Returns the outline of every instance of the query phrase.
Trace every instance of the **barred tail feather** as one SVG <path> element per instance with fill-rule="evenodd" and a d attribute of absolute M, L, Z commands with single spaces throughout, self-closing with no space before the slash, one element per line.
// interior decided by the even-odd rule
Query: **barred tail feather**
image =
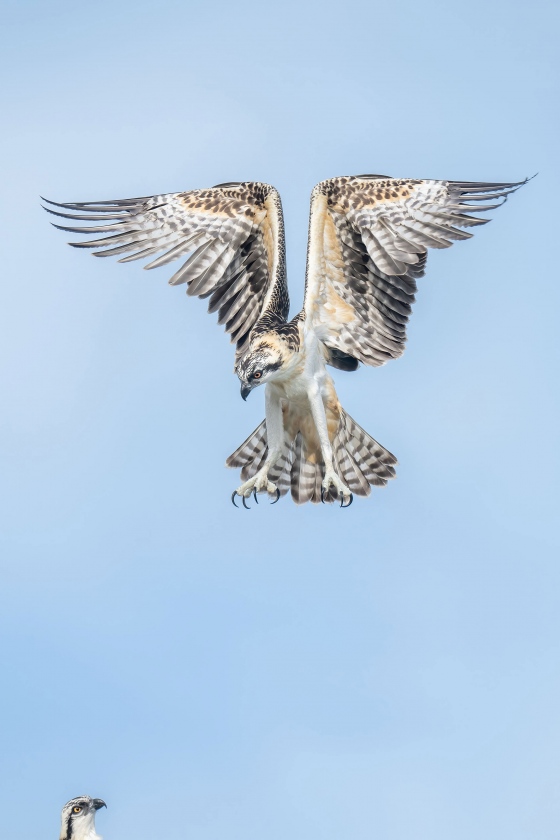
<path fill-rule="evenodd" d="M 355 468 L 359 468 L 364 479 L 372 486 L 385 486 L 389 480 L 395 477 L 395 471 L 394 467 L 397 463 L 396 457 L 374 439 L 347 414 L 343 410 L 337 436 L 342 435 L 344 439 L 344 446 L 351 457 Z M 354 491 L 360 496 L 359 490 Z M 365 495 L 369 494 L 369 490 Z"/>
<path fill-rule="evenodd" d="M 286 495 L 291 486 L 291 477 L 292 469 L 295 453 L 295 441 L 290 441 L 286 435 L 282 454 L 276 463 L 269 472 L 269 480 L 276 484 L 281 496 Z"/>
<path fill-rule="evenodd" d="M 345 412 L 341 409 L 339 425 L 332 445 L 335 470 L 354 495 L 369 496 L 372 486 L 385 486 L 389 480 L 395 477 L 396 458 L 366 432 Z M 277 486 L 282 497 L 290 490 L 293 499 L 298 505 L 307 502 L 317 503 L 321 501 L 321 491 L 325 470 L 324 464 L 309 455 L 302 433 L 298 432 L 294 440 L 290 440 L 286 434 L 282 455 L 269 471 L 268 479 Z M 255 430 L 227 460 L 227 466 L 240 468 L 243 481 L 253 477 L 263 465 L 268 454 L 266 424 L 264 420 Z M 324 495 L 324 502 L 336 501 L 334 489 Z"/>
<path fill-rule="evenodd" d="M 315 500 L 316 476 L 317 465 L 308 459 L 305 444 L 301 432 L 298 432 L 295 442 L 294 458 L 291 470 L 291 491 L 293 500 L 298 504 L 302 504 L 306 502 Z"/>
<path fill-rule="evenodd" d="M 241 468 L 241 477 L 244 482 L 253 477 L 264 464 L 268 453 L 268 447 L 266 431 L 266 421 L 264 420 L 254 431 L 226 461 L 226 466 L 234 468 Z M 282 497 L 286 494 L 290 488 L 290 481 L 294 443 L 285 438 L 282 455 L 269 471 L 269 480 L 276 484 Z"/>
<path fill-rule="evenodd" d="M 226 466 L 234 468 L 242 468 L 242 477 L 244 481 L 250 478 L 257 472 L 267 453 L 266 421 L 264 419 L 254 432 L 239 446 L 237 450 L 228 457 L 226 461 Z"/>

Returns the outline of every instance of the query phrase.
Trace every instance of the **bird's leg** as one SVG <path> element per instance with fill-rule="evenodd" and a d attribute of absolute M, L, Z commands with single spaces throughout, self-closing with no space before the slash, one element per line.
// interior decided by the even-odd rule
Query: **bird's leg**
<path fill-rule="evenodd" d="M 347 507 L 352 503 L 353 496 L 349 489 L 334 471 L 332 447 L 329 439 L 327 422 L 325 409 L 321 392 L 318 384 L 315 381 L 309 389 L 308 395 L 312 413 L 319 439 L 325 467 L 325 474 L 322 484 L 321 500 L 324 501 L 324 496 L 329 494 L 330 488 L 334 487 L 337 496 L 342 506 Z"/>
<path fill-rule="evenodd" d="M 276 485 L 268 479 L 268 472 L 274 465 L 282 453 L 284 440 L 283 416 L 281 398 L 276 388 L 267 384 L 265 394 L 266 420 L 268 453 L 264 464 L 252 478 L 240 485 L 232 495 L 232 500 L 235 505 L 235 497 L 240 496 L 243 500 L 243 504 L 246 508 L 245 500 L 254 494 L 256 502 L 256 493 L 265 492 L 271 495 L 276 495 L 276 502 L 279 498 L 279 491 Z"/>

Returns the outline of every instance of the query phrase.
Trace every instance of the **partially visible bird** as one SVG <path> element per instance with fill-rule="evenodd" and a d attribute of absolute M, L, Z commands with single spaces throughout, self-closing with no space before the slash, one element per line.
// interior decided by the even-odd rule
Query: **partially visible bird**
<path fill-rule="evenodd" d="M 354 494 L 368 496 L 372 486 L 384 486 L 395 474 L 396 458 L 366 432 L 342 408 L 326 366 L 353 372 L 361 363 L 375 367 L 403 355 L 406 327 L 429 248 L 441 249 L 472 236 L 465 228 L 475 228 L 489 221 L 472 215 L 498 207 L 525 182 L 468 182 L 363 175 L 332 178 L 321 182 L 312 191 L 304 307 L 290 322 L 283 217 L 279 193 L 270 185 L 257 182 L 227 183 L 208 189 L 111 201 L 50 204 L 49 212 L 68 220 L 95 223 L 87 226 L 54 225 L 66 231 L 103 235 L 92 240 L 70 243 L 79 248 L 93 247 L 95 256 L 119 255 L 121 263 L 151 257 L 147 270 L 180 259 L 182 264 L 169 281 L 173 285 L 186 284 L 188 295 L 209 299 L 209 312 L 216 312 L 236 345 L 236 367 L 243 399 L 256 387 L 266 383 L 266 419 L 227 460 L 228 466 L 241 468 L 242 483 L 231 497 L 240 496 L 244 507 L 249 496 L 264 493 L 277 500 L 290 490 L 295 503 L 339 500 L 348 507 Z M 202 385 L 209 390 L 215 380 L 201 353 L 197 361 Z"/>
<path fill-rule="evenodd" d="M 105 802 L 101 799 L 83 795 L 72 799 L 64 805 L 61 814 L 61 827 L 60 840 L 103 840 L 96 832 L 95 823 L 95 817 L 96 811 L 103 807 L 107 807 Z"/>

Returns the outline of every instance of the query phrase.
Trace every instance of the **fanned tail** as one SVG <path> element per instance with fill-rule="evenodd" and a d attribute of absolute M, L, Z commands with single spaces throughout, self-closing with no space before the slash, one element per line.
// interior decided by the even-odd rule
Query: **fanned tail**
<path fill-rule="evenodd" d="M 389 480 L 395 477 L 396 458 L 364 430 L 345 412 L 341 409 L 339 425 L 332 443 L 334 468 L 353 494 L 360 496 L 369 496 L 372 486 L 385 486 Z M 276 484 L 282 497 L 290 490 L 293 499 L 298 505 L 307 502 L 317 503 L 322 501 L 321 492 L 325 469 L 324 463 L 308 451 L 300 430 L 292 440 L 285 434 L 282 455 L 268 473 L 269 480 Z M 268 453 L 266 423 L 264 420 L 257 428 L 225 462 L 228 467 L 241 468 L 241 477 L 244 482 L 253 477 L 264 464 Z M 335 489 L 331 489 L 322 499 L 326 502 L 337 501 Z"/>

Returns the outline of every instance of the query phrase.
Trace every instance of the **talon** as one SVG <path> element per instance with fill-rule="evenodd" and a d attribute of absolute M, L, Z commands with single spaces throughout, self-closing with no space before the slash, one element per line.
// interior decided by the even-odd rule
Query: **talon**
<path fill-rule="evenodd" d="M 238 507 L 238 506 L 235 501 L 235 498 L 237 494 L 237 490 L 233 491 L 231 498 L 232 503 L 237 509 Z"/>
<path fill-rule="evenodd" d="M 245 509 L 250 510 L 250 509 L 247 505 L 245 496 L 242 496 L 242 503 Z"/>
<path fill-rule="evenodd" d="M 350 506 L 353 502 L 353 495 L 354 494 L 350 493 L 349 500 L 347 504 L 344 504 L 344 497 L 342 494 L 342 499 L 340 507 L 342 508 L 346 508 Z"/>
<path fill-rule="evenodd" d="M 324 493 L 324 489 L 322 485 L 321 487 L 321 503 L 325 504 Z"/>
<path fill-rule="evenodd" d="M 274 504 L 278 502 L 280 498 L 280 492 L 279 488 L 276 488 L 276 499 L 270 503 L 273 504 Z"/>
<path fill-rule="evenodd" d="M 257 492 L 256 489 L 253 489 L 253 493 L 254 499 L 256 504 L 258 504 Z"/>

